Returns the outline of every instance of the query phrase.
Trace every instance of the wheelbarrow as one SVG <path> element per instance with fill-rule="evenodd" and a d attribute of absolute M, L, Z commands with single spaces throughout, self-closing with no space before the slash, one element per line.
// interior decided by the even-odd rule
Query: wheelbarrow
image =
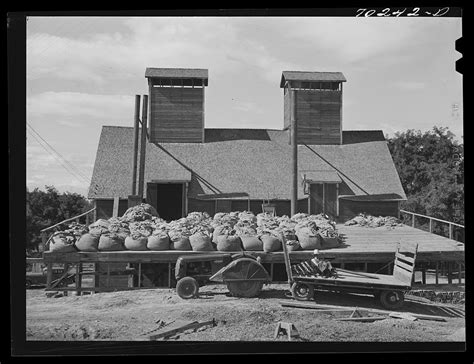
<path fill-rule="evenodd" d="M 324 277 L 316 275 L 297 273 L 292 267 L 284 236 L 282 236 L 285 264 L 292 297 L 297 300 L 313 300 L 317 289 L 339 292 L 370 294 L 374 296 L 384 308 L 392 310 L 402 307 L 404 302 L 404 292 L 410 290 L 413 277 L 418 244 L 410 243 L 398 243 L 395 254 L 393 274 L 389 275 L 357 272 L 343 269 L 336 269 L 336 276 Z"/>

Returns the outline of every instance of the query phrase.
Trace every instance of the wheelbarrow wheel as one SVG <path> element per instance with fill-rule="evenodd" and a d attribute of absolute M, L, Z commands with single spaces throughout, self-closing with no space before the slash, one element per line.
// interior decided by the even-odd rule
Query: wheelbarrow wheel
<path fill-rule="evenodd" d="M 231 294 L 236 297 L 247 297 L 245 298 L 255 297 L 259 294 L 263 286 L 263 281 L 240 280 L 238 281 L 231 281 L 225 282 Z"/>
<path fill-rule="evenodd" d="M 192 277 L 183 277 L 177 282 L 176 287 L 176 291 L 179 297 L 183 299 L 189 299 L 197 297 L 199 289 L 199 286 L 197 280 Z"/>
<path fill-rule="evenodd" d="M 382 291 L 378 294 L 378 298 L 380 302 L 383 307 L 390 310 L 397 309 L 403 306 L 404 302 L 404 296 L 403 292 L 399 291 L 395 291 L 385 290 L 386 291 Z"/>
<path fill-rule="evenodd" d="M 31 288 L 32 284 L 31 280 L 27 279 L 26 282 L 26 289 L 27 289 Z"/>
<path fill-rule="evenodd" d="M 291 290 L 292 296 L 297 300 L 303 301 L 307 301 L 313 299 L 314 295 L 314 289 L 312 285 L 299 282 L 296 282 L 292 284 Z"/>

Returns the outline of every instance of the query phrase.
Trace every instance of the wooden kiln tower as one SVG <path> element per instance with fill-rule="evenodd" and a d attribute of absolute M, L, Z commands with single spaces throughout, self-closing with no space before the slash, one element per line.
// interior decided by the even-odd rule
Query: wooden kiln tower
<path fill-rule="evenodd" d="M 314 144 L 318 145 L 337 144 L 342 144 L 342 83 L 347 81 L 341 72 L 313 72 L 283 71 L 281 79 L 280 87 L 284 89 L 284 129 L 291 129 L 291 121 L 294 117 L 297 121 L 297 144 Z"/>
<path fill-rule="evenodd" d="M 154 143 L 166 142 L 187 143 L 204 143 L 205 88 L 208 84 L 208 69 L 147 68 L 144 76 L 148 79 L 149 91 L 149 142 Z"/>

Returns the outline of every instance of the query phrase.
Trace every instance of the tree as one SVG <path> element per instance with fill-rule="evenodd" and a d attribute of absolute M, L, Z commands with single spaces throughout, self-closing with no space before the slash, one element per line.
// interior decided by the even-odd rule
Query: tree
<path fill-rule="evenodd" d="M 414 212 L 446 220 L 464 224 L 464 151 L 463 144 L 459 144 L 454 138 L 454 134 L 446 128 L 436 126 L 431 130 L 424 133 L 410 129 L 405 132 L 397 132 L 393 138 L 387 138 L 390 151 L 401 181 L 407 195 L 407 201 L 402 204 L 403 208 Z"/>
<path fill-rule="evenodd" d="M 91 208 L 91 205 L 85 197 L 79 194 L 66 192 L 61 194 L 52 186 L 45 186 L 46 191 L 42 191 L 37 188 L 30 192 L 27 188 L 27 207 L 26 226 L 27 224 L 26 234 L 27 240 L 26 245 L 27 249 L 35 249 L 41 241 L 41 230 L 71 217 L 77 216 Z"/>

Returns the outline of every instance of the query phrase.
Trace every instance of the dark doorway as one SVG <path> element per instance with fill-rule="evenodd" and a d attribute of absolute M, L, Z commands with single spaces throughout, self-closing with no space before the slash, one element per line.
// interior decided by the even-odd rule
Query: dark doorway
<path fill-rule="evenodd" d="M 157 211 L 160 217 L 168 221 L 180 219 L 183 215 L 183 184 L 179 183 L 147 183 L 147 202 L 153 206 Z"/>
<path fill-rule="evenodd" d="M 313 214 L 325 213 L 334 219 L 337 215 L 337 189 L 336 184 L 330 183 L 315 183 L 310 185 L 310 213 Z"/>

